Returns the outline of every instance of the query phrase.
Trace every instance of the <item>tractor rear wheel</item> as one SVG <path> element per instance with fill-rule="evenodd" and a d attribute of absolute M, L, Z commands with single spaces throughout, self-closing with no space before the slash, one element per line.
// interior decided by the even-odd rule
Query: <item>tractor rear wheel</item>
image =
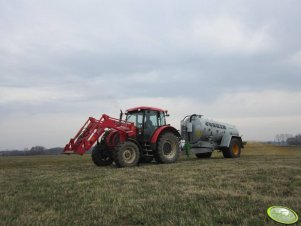
<path fill-rule="evenodd" d="M 116 147 L 115 151 L 114 152 L 114 160 L 117 166 L 120 167 L 129 167 L 136 166 L 138 163 L 140 155 L 139 149 L 137 145 L 133 142 L 129 141 L 125 141 L 127 142 L 122 143 Z"/>
<path fill-rule="evenodd" d="M 105 151 L 105 146 L 100 144 L 101 145 L 97 145 L 93 148 L 91 156 L 92 156 L 92 161 L 93 161 L 95 165 L 100 166 L 107 166 L 112 164 L 113 160 L 110 154 L 106 149 Z"/>
<path fill-rule="evenodd" d="M 229 148 L 228 148 L 224 150 L 223 149 L 223 154 L 224 158 L 236 158 L 240 157 L 241 149 L 241 143 L 239 139 L 235 138 L 233 138 L 230 143 Z"/>
<path fill-rule="evenodd" d="M 197 158 L 210 158 L 212 154 L 212 152 L 207 152 L 209 153 L 201 153 L 195 154 Z"/>
<path fill-rule="evenodd" d="M 169 132 L 165 133 L 160 137 L 158 142 L 157 149 L 155 152 L 155 158 L 158 163 L 173 163 L 177 161 L 179 157 L 180 151 L 179 141 L 178 137 L 173 134 L 173 133 L 172 133 Z"/>

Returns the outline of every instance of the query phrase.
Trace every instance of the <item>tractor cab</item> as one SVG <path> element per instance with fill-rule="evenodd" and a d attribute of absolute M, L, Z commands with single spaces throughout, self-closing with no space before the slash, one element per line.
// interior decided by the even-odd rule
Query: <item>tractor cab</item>
<path fill-rule="evenodd" d="M 134 123 L 137 129 L 137 138 L 139 142 L 149 142 L 153 134 L 158 128 L 166 125 L 166 122 L 165 117 L 168 116 L 166 111 L 156 108 L 141 106 L 143 107 L 139 107 L 128 109 L 125 114 L 126 116 L 126 121 Z"/>

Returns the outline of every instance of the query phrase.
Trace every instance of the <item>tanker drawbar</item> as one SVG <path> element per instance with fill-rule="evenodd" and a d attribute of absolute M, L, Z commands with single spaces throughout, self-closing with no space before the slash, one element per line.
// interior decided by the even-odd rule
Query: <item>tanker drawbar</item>
<path fill-rule="evenodd" d="M 235 158 L 240 157 L 241 150 L 244 146 L 245 142 L 243 142 L 241 137 L 236 127 L 232 125 L 225 123 L 218 122 L 204 118 L 202 115 L 193 114 L 185 117 L 181 122 L 181 134 L 182 138 L 185 142 L 185 148 L 189 147 L 190 151 L 195 154 L 199 158 L 209 158 L 214 150 L 218 150 L 222 151 L 225 158 Z"/>

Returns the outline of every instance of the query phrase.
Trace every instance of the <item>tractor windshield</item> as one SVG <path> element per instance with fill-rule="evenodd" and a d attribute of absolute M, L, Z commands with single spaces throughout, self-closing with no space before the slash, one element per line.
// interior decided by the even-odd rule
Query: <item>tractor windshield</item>
<path fill-rule="evenodd" d="M 126 117 L 126 121 L 134 123 L 134 125 L 138 128 L 142 128 L 143 124 L 143 112 L 139 111 L 140 112 L 136 111 L 138 112 L 129 112 Z"/>

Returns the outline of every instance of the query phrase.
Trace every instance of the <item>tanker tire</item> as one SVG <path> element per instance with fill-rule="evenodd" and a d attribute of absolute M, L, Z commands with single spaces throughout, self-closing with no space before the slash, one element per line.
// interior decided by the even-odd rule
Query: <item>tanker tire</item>
<path fill-rule="evenodd" d="M 233 138 L 233 140 L 232 138 L 228 149 L 223 150 L 223 154 L 224 158 L 238 158 L 240 157 L 241 149 L 241 143 L 239 139 Z"/>
<path fill-rule="evenodd" d="M 158 142 L 157 149 L 155 152 L 155 160 L 159 163 L 173 163 L 177 161 L 179 157 L 180 151 L 179 142 L 177 136 L 176 136 L 172 133 L 169 132 L 165 133 L 160 137 Z"/>
<path fill-rule="evenodd" d="M 210 158 L 212 154 L 212 152 L 207 152 L 209 153 L 201 153 L 195 154 L 197 158 Z"/>
<path fill-rule="evenodd" d="M 113 161 L 112 157 L 108 154 L 103 145 L 97 145 L 93 148 L 92 152 L 91 157 L 92 155 L 92 160 L 96 166 L 106 166 L 111 165 Z"/>
<path fill-rule="evenodd" d="M 114 152 L 114 160 L 117 167 L 132 167 L 137 165 L 139 161 L 140 155 L 139 149 L 137 145 L 133 142 L 129 141 L 125 141 L 127 142 L 122 143 L 116 147 L 115 151 Z"/>

